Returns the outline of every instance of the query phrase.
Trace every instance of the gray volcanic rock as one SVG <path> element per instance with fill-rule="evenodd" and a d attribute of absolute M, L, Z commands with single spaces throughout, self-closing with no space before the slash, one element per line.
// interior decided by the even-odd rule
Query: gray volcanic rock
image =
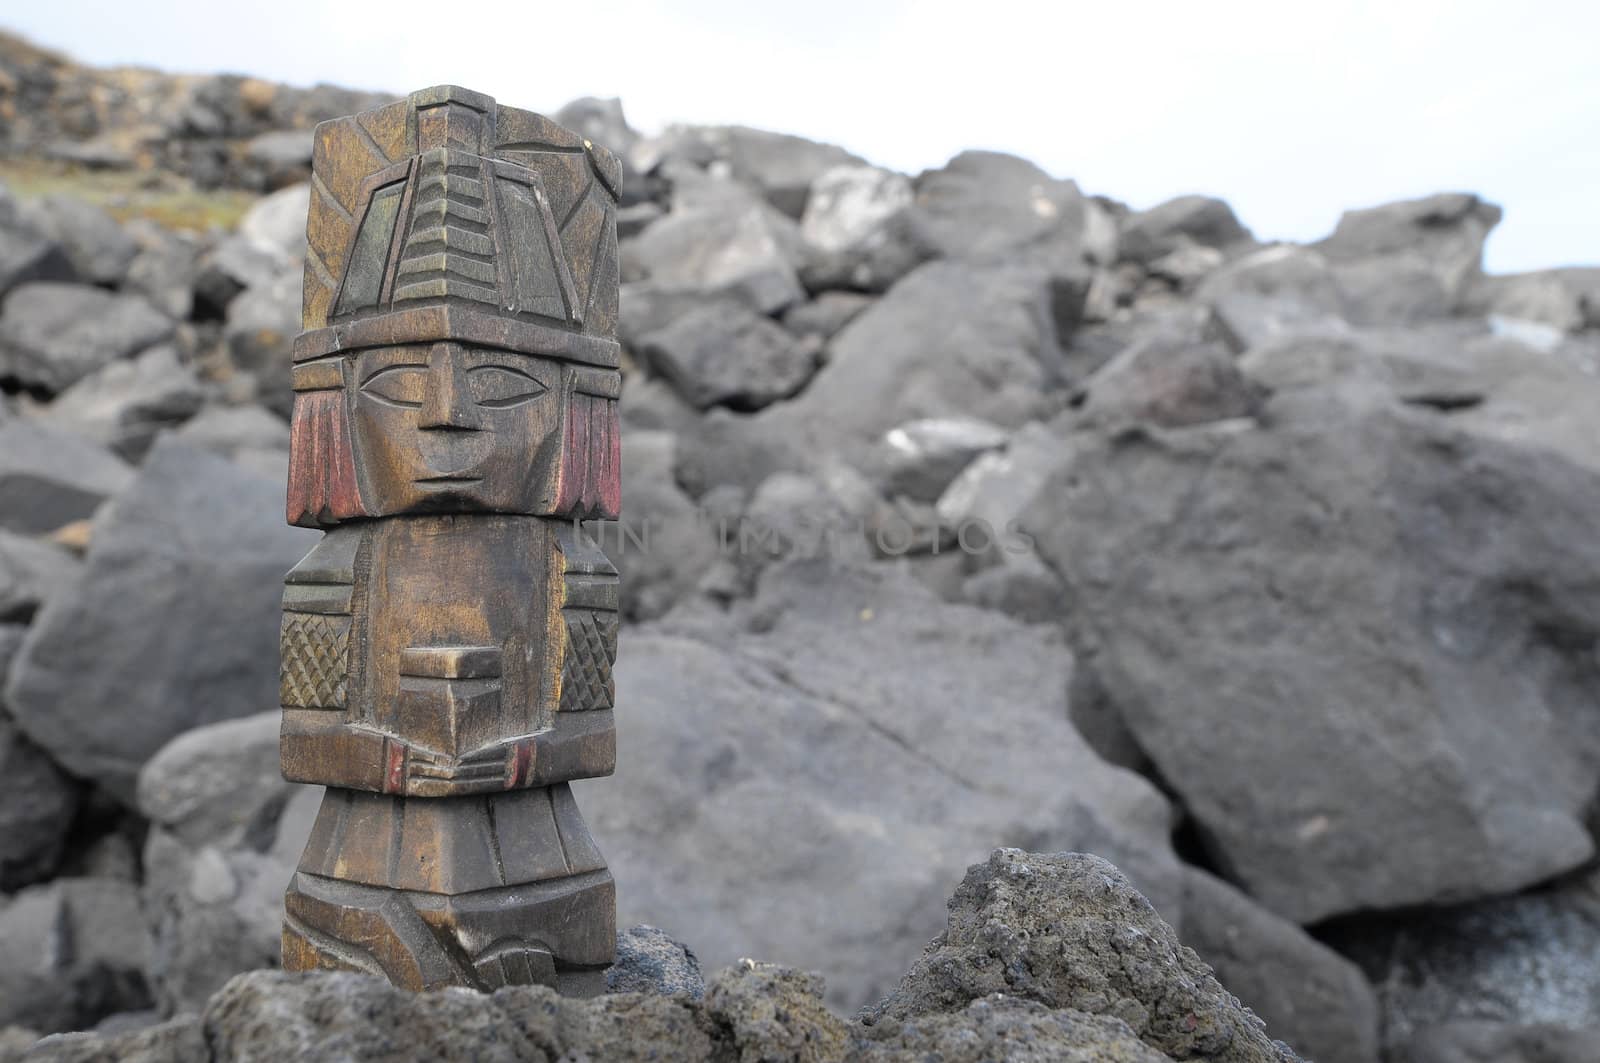
<path fill-rule="evenodd" d="M 23 1023 L 44 1033 L 87 1028 L 110 1013 L 145 1008 L 150 1000 L 143 971 L 149 950 L 134 883 L 108 878 L 62 878 L 22 890 L 0 909 L 0 1024 Z"/>
<path fill-rule="evenodd" d="M 277 687 L 277 633 L 281 576 L 312 544 L 315 534 L 282 524 L 282 484 L 253 476 L 231 463 L 170 439 L 159 440 L 136 479 L 98 517 L 82 579 L 71 589 L 52 598 L 38 616 L 13 668 L 4 696 L 20 727 L 70 772 L 97 781 L 124 800 L 131 800 L 136 771 L 165 741 L 190 727 L 252 713 L 273 704 Z"/>
<path fill-rule="evenodd" d="M 1015 427 L 1042 414 L 1051 405 L 1047 394 L 1059 369 L 1060 344 L 1070 332 L 1087 286 L 1086 272 L 1053 273 L 1024 264 L 991 266 L 939 261 L 920 268 L 844 327 L 832 340 L 829 361 L 793 407 L 827 428 L 821 435 L 868 443 L 900 423 L 921 418 L 965 415 L 982 418 L 1004 427 Z"/>
<path fill-rule="evenodd" d="M 1346 295 L 1327 259 L 1314 251 L 1290 245 L 1273 245 L 1243 256 L 1210 275 L 1195 292 L 1195 299 L 1211 309 L 1222 337 L 1237 354 L 1286 331 L 1337 330 L 1344 327 L 1349 308 Z"/>
<path fill-rule="evenodd" d="M 102 1032 L 98 1026 L 95 1032 L 56 1033 L 40 1041 L 27 1053 L 17 1058 L 17 1063 L 44 1061 L 51 1063 L 213 1063 L 200 1018 L 191 1014 L 184 1014 L 167 1021 L 129 1031 Z M 0 1053 L 0 1061 L 13 1062 Z"/>
<path fill-rule="evenodd" d="M 239 971 L 277 964 L 282 922 L 282 894 L 298 862 L 321 799 L 321 788 L 290 785 L 280 775 L 277 742 L 280 714 L 275 710 L 188 730 L 167 744 L 141 769 L 137 786 L 138 807 L 152 822 L 144 850 L 144 911 L 153 939 L 148 972 L 158 1002 L 166 1009 L 200 1011 L 208 997 Z"/>
<path fill-rule="evenodd" d="M 40 232 L 24 214 L 22 208 L 4 185 L 0 183 L 0 297 L 21 284 L 37 281 L 70 281 L 75 279 L 75 271 L 60 243 Z"/>
<path fill-rule="evenodd" d="M 1592 684 L 1585 677 L 1589 632 L 1600 633 L 1600 551 L 1586 530 L 1600 522 L 1600 481 L 1593 471 L 1533 449 L 1467 434 L 1434 412 L 1411 410 L 1365 392 L 1304 392 L 1276 397 L 1264 410 L 1262 428 L 1235 421 L 1184 430 L 1077 434 L 1024 518 L 1043 555 L 1066 578 L 1082 643 L 1098 647 L 1095 672 L 1137 740 L 1195 817 L 1221 866 L 1267 907 L 1301 923 L 1348 911 L 1454 900 L 1515 890 L 1574 867 L 1594 853 L 1583 823 L 1600 751 Z"/>
<path fill-rule="evenodd" d="M 38 231 L 59 244 L 71 265 L 76 278 L 92 284 L 111 286 L 122 284 L 139 249 L 137 242 L 113 219 L 101 209 L 84 200 L 69 196 L 51 195 L 26 203 L 22 208 L 23 217 Z"/>
<path fill-rule="evenodd" d="M 173 322 L 140 296 L 110 293 L 98 288 L 69 284 L 37 282 L 17 286 L 7 295 L 0 311 L 0 378 L 11 378 L 26 386 L 57 393 L 98 368 L 170 338 L 174 329 Z"/>
<path fill-rule="evenodd" d="M 889 493 L 927 502 L 934 502 L 956 476 L 981 454 L 1003 447 L 1010 433 L 990 423 L 970 416 L 912 420 L 889 430 L 883 438 L 882 447 L 886 454 L 885 463 L 887 472 L 885 487 Z"/>
<path fill-rule="evenodd" d="M 1120 1019 L 1148 1045 L 1172 1058 L 1238 1061 L 1294 1061 L 1295 1054 L 1267 1035 L 1264 1024 L 1218 983 L 1209 969 L 1114 866 L 1099 857 L 1077 853 L 1041 854 L 1003 848 L 970 869 L 950 901 L 947 927 L 929 945 L 891 995 L 862 1014 L 868 1023 L 904 1022 L 929 1013 L 948 1013 L 995 993 L 1018 997 L 1056 1009 L 1071 1009 Z"/>
<path fill-rule="evenodd" d="M 625 160 L 629 151 L 639 141 L 639 134 L 628 125 L 621 100 L 615 97 L 582 97 L 568 103 L 551 116 L 556 122 L 601 146 L 605 147 Z"/>
<path fill-rule="evenodd" d="M 71 824 L 80 804 L 79 788 L 37 746 L 20 733 L 4 710 L 0 707 L 0 778 L 6 779 L 6 789 L 0 795 L 0 890 L 8 891 L 46 880 L 58 868 Z M 0 643 L 20 642 L 20 630 L 9 626 L 0 629 Z M 0 677 L 6 671 L 0 664 Z"/>
<path fill-rule="evenodd" d="M 806 302 L 789 308 L 782 316 L 783 326 L 799 336 L 815 335 L 825 340 L 830 338 L 873 303 L 874 297 L 856 292 L 826 291 Z"/>
<path fill-rule="evenodd" d="M 840 288 L 882 292 L 922 262 L 939 255 L 942 249 L 924 229 L 923 215 L 912 209 L 914 198 L 913 183 L 903 175 L 870 166 L 845 166 L 825 171 L 815 181 L 800 228 L 806 251 L 801 275 L 810 290 Z"/>
<path fill-rule="evenodd" d="M 1332 262 L 1343 263 L 1376 259 L 1412 258 L 1429 268 L 1450 300 L 1458 299 L 1480 272 L 1483 245 L 1489 233 L 1503 216 L 1500 208 L 1468 193 L 1441 193 L 1432 196 L 1344 212 L 1333 234 L 1314 246 Z"/>
<path fill-rule="evenodd" d="M 1361 964 L 1376 985 L 1384 1016 L 1385 1048 L 1396 1058 L 1437 1059 L 1441 1044 L 1483 1042 L 1533 1046 L 1548 1038 L 1538 1028 L 1600 1029 L 1600 983 L 1594 976 L 1595 957 L 1600 950 L 1600 874 L 1591 869 L 1557 883 L 1525 894 L 1432 911 L 1345 921 L 1333 928 L 1331 941 Z M 1533 1059 L 1583 1059 L 1553 1052 Z"/>
<path fill-rule="evenodd" d="M 1083 386 L 1087 396 L 1082 409 L 1089 418 L 1107 421 L 1133 420 L 1169 427 L 1178 427 L 1255 414 L 1263 397 L 1262 390 L 1241 372 L 1232 354 L 1220 342 L 1200 343 L 1157 336 L 1132 344 L 1091 376 Z"/>
<path fill-rule="evenodd" d="M 717 557 L 716 545 L 709 530 L 703 526 L 693 502 L 673 481 L 677 441 L 670 432 L 630 431 L 624 435 L 622 486 L 627 501 L 621 525 L 600 524 L 592 532 L 621 574 L 622 611 L 629 618 L 646 619 L 664 614 L 698 583 Z"/>
<path fill-rule="evenodd" d="M 795 223 L 765 204 L 731 196 L 717 201 L 679 207 L 622 244 L 621 252 L 626 262 L 636 263 L 648 279 L 665 288 L 704 294 L 733 293 L 765 313 L 776 313 L 805 298 L 795 268 L 799 238 Z"/>
<path fill-rule="evenodd" d="M 1072 664 L 1058 631 L 1021 625 L 993 612 L 941 602 L 909 575 L 890 566 L 840 567 L 821 559 L 777 564 L 764 570 L 755 598 L 726 613 L 682 610 L 652 625 L 625 629 L 617 666 L 618 703 L 632 706 L 632 728 L 613 778 L 577 784 L 578 798 L 618 880 L 623 921 L 673 926 L 713 966 L 746 955 L 778 955 L 827 973 L 832 1001 L 851 1007 L 882 993 L 938 926 L 947 884 L 998 840 L 1100 851 L 1122 862 L 1166 911 L 1177 911 L 1177 884 L 1166 803 L 1144 779 L 1099 762 L 1067 722 L 1066 695 Z M 740 869 L 727 877 L 706 874 L 708 866 Z"/>
<path fill-rule="evenodd" d="M 1378 998 L 1360 968 L 1291 923 L 1269 913 L 1227 883 L 1196 869 L 1184 870 L 1183 924 L 1185 941 L 1211 967 L 1218 981 L 1264 1020 L 1272 1034 L 1319 1063 L 1377 1063 L 1380 1059 Z"/>
<path fill-rule="evenodd" d="M 1600 267 L 1545 270 L 1521 274 L 1482 277 L 1468 287 L 1463 308 L 1475 312 L 1546 324 L 1567 332 L 1577 332 L 1600 327 Z"/>
<path fill-rule="evenodd" d="M 160 430 L 181 424 L 200 409 L 206 394 L 193 370 L 181 360 L 175 347 L 165 344 L 150 348 L 133 359 L 114 362 L 85 377 L 60 394 L 44 411 L 43 420 L 59 424 L 105 445 L 120 456 L 135 461 L 143 456 Z"/>
<path fill-rule="evenodd" d="M 179 734 L 147 761 L 139 773 L 136 793 L 139 810 L 155 825 L 172 831 L 178 839 L 192 846 L 237 837 L 254 824 L 264 810 L 283 803 L 294 789 L 282 779 L 278 764 L 278 734 L 282 714 L 276 709 L 245 717 L 201 726 Z"/>
<path fill-rule="evenodd" d="M 257 383 L 257 395 L 261 403 L 287 419 L 293 406 L 290 379 L 293 339 L 300 332 L 302 288 L 300 271 L 295 269 L 280 274 L 268 283 L 246 289 L 229 303 L 223 337 L 233 364 L 252 375 Z"/>
<path fill-rule="evenodd" d="M 187 233 L 175 232 L 146 219 L 132 219 L 124 228 L 140 248 L 126 270 L 125 288 L 142 295 L 154 306 L 176 321 L 188 321 L 194 309 L 196 284 L 200 273 L 200 258 L 207 240 Z"/>
<path fill-rule="evenodd" d="M 825 171 L 838 166 L 863 164 L 862 160 L 836 145 L 820 143 L 796 136 L 740 126 L 674 126 L 661 136 L 640 146 L 647 162 L 667 158 L 686 161 L 703 168 L 724 169 L 731 177 L 758 190 L 773 207 L 792 218 L 800 219 L 807 205 L 807 199 L 814 180 Z M 636 162 L 641 152 L 635 151 Z"/>
<path fill-rule="evenodd" d="M 1123 220 L 1120 227 L 1119 251 L 1123 258 L 1148 266 L 1169 255 L 1194 247 L 1224 250 L 1252 240 L 1250 231 L 1241 224 L 1226 201 L 1199 195 L 1184 195 L 1164 202 L 1150 209 L 1133 213 Z"/>
<path fill-rule="evenodd" d="M 1034 261 L 996 264 L 937 260 L 921 266 L 832 337 L 826 362 L 799 397 L 743 418 L 707 418 L 683 434 L 679 477 L 697 494 L 718 483 L 734 483 L 750 491 L 775 470 L 809 470 L 830 454 L 858 462 L 895 425 L 923 418 L 971 416 L 1009 429 L 1045 415 L 1066 402 L 1066 388 L 1053 389 L 1064 373 L 1061 344 L 1076 324 L 1089 276 L 1082 269 L 1062 272 Z"/>
<path fill-rule="evenodd" d="M 1593 1063 L 1600 1028 L 1567 1026 L 1554 1023 L 1501 1023 L 1458 1019 L 1419 1031 L 1399 1048 L 1398 1058 L 1410 1063 Z"/>
<path fill-rule="evenodd" d="M 0 625 L 24 624 L 30 621 L 40 606 L 52 596 L 71 585 L 81 568 L 80 562 L 66 550 L 52 543 L 0 529 Z"/>
<path fill-rule="evenodd" d="M 942 168 L 922 173 L 915 181 L 915 204 L 920 232 L 939 256 L 988 260 L 1028 252 L 1039 253 L 1066 269 L 1080 264 L 1091 251 L 1089 209 L 1086 199 L 1072 180 L 1057 180 L 1027 160 L 998 152 L 964 151 L 953 158 Z"/>
<path fill-rule="evenodd" d="M 799 339 L 772 320 L 733 300 L 719 300 L 692 309 L 662 328 L 645 335 L 639 342 L 638 352 L 693 405 L 702 409 L 718 404 L 741 410 L 755 410 L 792 395 L 802 387 L 815 371 L 819 342 Z"/>
<path fill-rule="evenodd" d="M 239 221 L 238 234 L 258 248 L 278 256 L 283 266 L 297 268 L 307 249 L 305 220 L 310 201 L 310 185 L 303 183 L 283 188 L 257 201 Z"/>
<path fill-rule="evenodd" d="M 105 499 L 121 490 L 134 475 L 127 465 L 99 444 L 73 432 L 19 419 L 0 425 L 0 529 L 27 534 L 47 533 L 71 522 L 91 516 Z"/>
<path fill-rule="evenodd" d="M 475 1059 L 479 1060 L 586 1059 L 657 1061 L 756 1060 L 977 1063 L 999 1059 L 1044 1063 L 1157 1063 L 1176 1060 L 1299 1062 L 1293 1052 L 1265 1036 L 1260 1021 L 1225 992 L 1114 867 L 1096 858 L 1075 854 L 1034 855 L 1003 849 L 972 869 L 952 900 L 949 924 L 891 999 L 854 1022 L 841 1019 L 824 1005 L 824 981 L 814 974 L 744 959 L 714 975 L 701 997 L 688 992 L 614 992 L 586 1000 L 563 998 L 543 986 L 512 986 L 487 994 L 455 988 L 417 994 L 359 973 L 251 971 L 228 981 L 202 1011 L 124 1033 L 57 1036 L 41 1041 L 27 1059 L 71 1063 L 116 1059 L 170 1063 L 207 1063 L 211 1060 L 328 1060 Z"/>
<path fill-rule="evenodd" d="M 638 925 L 618 933 L 615 964 L 606 971 L 607 993 L 651 993 L 661 995 L 681 994 L 697 1000 L 704 997 L 705 984 L 697 957 L 694 952 L 657 927 Z"/>

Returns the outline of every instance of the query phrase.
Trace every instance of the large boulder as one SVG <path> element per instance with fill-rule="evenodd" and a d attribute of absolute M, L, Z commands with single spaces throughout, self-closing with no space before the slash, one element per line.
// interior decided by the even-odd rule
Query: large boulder
<path fill-rule="evenodd" d="M 28 387 L 56 393 L 97 369 L 171 337 L 175 323 L 140 296 L 114 293 L 88 286 L 37 281 L 14 288 L 0 306 L 0 379 L 10 379 Z"/>
<path fill-rule="evenodd" d="M 1251 242 L 1251 234 L 1238 220 L 1229 205 L 1224 200 L 1198 195 L 1183 195 L 1127 216 L 1120 225 L 1119 250 L 1122 257 L 1148 267 L 1168 256 L 1195 247 L 1224 251 Z"/>
<path fill-rule="evenodd" d="M 1333 234 L 1314 246 L 1333 263 L 1341 264 L 1379 260 L 1409 262 L 1430 272 L 1450 302 L 1459 299 L 1481 272 L 1482 249 L 1489 233 L 1502 218 L 1501 208 L 1469 193 L 1441 193 L 1426 197 L 1344 212 Z"/>
<path fill-rule="evenodd" d="M 69 771 L 131 802 L 137 769 L 168 739 L 196 725 L 251 714 L 276 703 L 277 637 L 281 575 L 313 544 L 314 533 L 282 524 L 282 485 L 178 441 L 161 439 L 134 480 L 97 517 L 84 573 L 73 586 L 52 598 L 38 616 L 12 670 L 4 695 L 20 727 Z"/>
<path fill-rule="evenodd" d="M 822 173 L 814 182 L 800 229 L 806 254 L 801 276 L 812 290 L 840 288 L 882 292 L 926 259 L 937 256 L 942 249 L 923 233 L 921 215 L 913 209 L 914 191 L 911 180 L 900 174 L 870 166 L 840 166 Z"/>
<path fill-rule="evenodd" d="M 646 334 L 639 342 L 638 351 L 658 373 L 666 377 L 688 402 L 701 409 L 716 405 L 747 411 L 758 409 L 798 392 L 815 372 L 819 342 L 800 339 L 769 318 L 758 313 L 737 300 L 723 299 L 704 303 L 675 318 L 664 327 Z"/>
<path fill-rule="evenodd" d="M 1094 655 L 1096 675 L 1144 751 L 1194 815 L 1201 837 L 1226 873 L 1271 909 L 1298 923 L 1338 914 L 1511 892 L 1577 866 L 1595 851 L 1584 823 L 1600 758 L 1600 731 L 1587 655 L 1600 626 L 1600 553 L 1589 530 L 1600 521 L 1600 476 L 1548 452 L 1464 432 L 1447 417 L 1364 391 L 1313 390 L 1275 396 L 1258 424 L 1232 421 L 1167 432 L 1148 429 L 1076 434 L 1023 518 L 1043 555 L 1067 580 L 1077 645 Z"/>
<path fill-rule="evenodd" d="M 90 517 L 106 498 L 120 491 L 133 477 L 129 467 L 101 445 L 75 432 L 18 418 L 0 426 L 0 528 L 26 534 L 49 533 L 68 523 Z"/>
<path fill-rule="evenodd" d="M 1147 1044 L 1170 1058 L 1285 1063 L 1298 1057 L 1267 1035 L 1264 1023 L 1221 986 L 1205 964 L 1115 866 L 1095 856 L 1077 853 L 1041 854 L 1003 848 L 970 869 L 950 902 L 946 928 L 931 942 L 893 993 L 863 1014 L 873 1024 L 910 1021 L 929 1013 L 948 1013 L 997 993 L 1060 1009 L 1071 1009 L 1120 1019 Z"/>
<path fill-rule="evenodd" d="M 937 927 L 948 883 L 999 841 L 1100 851 L 1122 862 L 1164 910 L 1176 911 L 1178 885 L 1166 803 L 1144 779 L 1100 763 L 1067 721 L 1066 695 L 1073 663 L 1057 631 L 940 600 L 897 566 L 845 567 L 822 558 L 773 564 L 764 571 L 755 597 L 729 611 L 680 611 L 654 624 L 625 628 L 617 669 L 618 703 L 629 705 L 630 728 L 614 778 L 578 784 L 578 800 L 617 877 L 623 920 L 673 927 L 713 967 L 745 955 L 776 955 L 826 972 L 834 1002 L 851 1007 L 882 994 Z"/>
<path fill-rule="evenodd" d="M 805 298 L 796 270 L 799 237 L 796 223 L 767 205 L 736 194 L 720 194 L 676 208 L 621 246 L 624 263 L 634 266 L 661 288 L 704 295 L 731 294 L 743 299 L 764 313 L 776 313 Z"/>
<path fill-rule="evenodd" d="M 69 281 L 75 279 L 74 269 L 59 241 L 44 234 L 25 216 L 18 203 L 4 186 L 0 184 L 0 297 L 19 285 L 35 281 Z"/>
<path fill-rule="evenodd" d="M 1097 255 L 1091 231 L 1090 206 L 1073 180 L 1057 180 L 1029 161 L 999 152 L 965 151 L 952 158 L 944 167 L 922 173 L 915 181 L 914 208 L 918 216 L 920 234 L 938 256 L 990 260 L 1033 251 L 1069 268 L 1089 257 L 1111 258 L 1102 248 Z"/>
<path fill-rule="evenodd" d="M 49 195 L 23 205 L 23 215 L 34 228 L 60 245 L 77 279 L 102 286 L 118 286 L 125 280 L 130 266 L 139 252 L 139 245 L 117 222 L 97 206 L 75 196 Z"/>

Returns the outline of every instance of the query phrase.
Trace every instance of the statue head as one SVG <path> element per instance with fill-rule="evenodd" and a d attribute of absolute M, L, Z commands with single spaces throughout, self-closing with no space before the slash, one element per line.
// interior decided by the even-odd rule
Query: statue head
<path fill-rule="evenodd" d="M 544 118 L 458 88 L 441 86 L 378 110 L 323 124 L 316 130 L 302 334 L 296 341 L 288 516 L 291 523 L 321 527 L 352 519 L 423 512 L 496 512 L 615 518 L 619 505 L 616 199 L 621 167 L 609 153 Z"/>

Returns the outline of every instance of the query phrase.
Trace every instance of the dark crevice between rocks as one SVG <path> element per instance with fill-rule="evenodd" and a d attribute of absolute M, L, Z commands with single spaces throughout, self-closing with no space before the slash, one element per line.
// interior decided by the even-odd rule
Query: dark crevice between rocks
<path fill-rule="evenodd" d="M 1426 394 L 1405 396 L 1402 401 L 1407 405 L 1431 409 L 1444 413 L 1452 413 L 1477 408 L 1484 403 L 1486 397 L 1481 394 L 1454 394 L 1443 393 L 1434 395 Z"/>
<path fill-rule="evenodd" d="M 57 872 L 57 877 L 117 875 L 118 868 L 105 866 L 119 850 L 127 856 L 129 865 L 127 869 L 135 882 L 143 881 L 143 851 L 150 824 L 142 815 L 125 807 L 103 790 L 82 783 L 84 795 L 68 833 L 62 860 Z"/>

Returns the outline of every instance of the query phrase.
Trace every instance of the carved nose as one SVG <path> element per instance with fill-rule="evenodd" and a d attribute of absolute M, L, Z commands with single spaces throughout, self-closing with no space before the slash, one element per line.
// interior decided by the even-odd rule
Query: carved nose
<path fill-rule="evenodd" d="M 474 431 L 482 428 L 477 408 L 472 398 L 458 351 L 452 344 L 441 343 L 435 345 L 430 352 L 428 363 L 428 376 L 423 406 L 419 412 L 418 427 L 424 429 Z"/>

